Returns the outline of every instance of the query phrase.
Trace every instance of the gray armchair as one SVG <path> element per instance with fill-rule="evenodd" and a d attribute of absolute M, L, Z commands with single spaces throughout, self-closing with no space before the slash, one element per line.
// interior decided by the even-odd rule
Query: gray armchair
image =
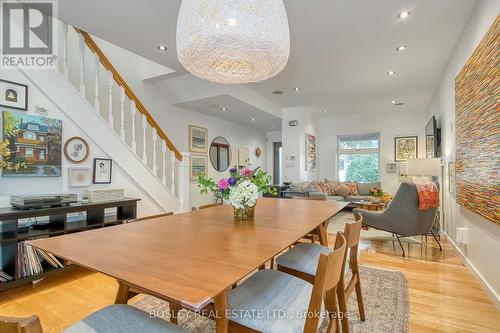
<path fill-rule="evenodd" d="M 389 232 L 395 234 L 403 252 L 403 258 L 405 253 L 399 237 L 406 237 L 422 235 L 427 235 L 430 231 L 438 243 L 441 251 L 442 247 L 432 229 L 438 208 L 433 208 L 423 211 L 419 211 L 419 200 L 415 183 L 402 183 L 390 204 L 384 211 L 380 212 L 369 211 L 357 208 L 353 209 L 354 215 L 358 214 L 363 216 L 363 225 Z"/>

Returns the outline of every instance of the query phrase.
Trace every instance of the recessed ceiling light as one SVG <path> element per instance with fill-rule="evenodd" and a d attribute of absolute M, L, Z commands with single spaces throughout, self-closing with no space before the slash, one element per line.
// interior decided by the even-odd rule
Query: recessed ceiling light
<path fill-rule="evenodd" d="M 157 46 L 158 50 L 162 51 L 166 51 L 167 49 L 168 48 L 164 45 L 159 45 Z"/>
<path fill-rule="evenodd" d="M 254 122 L 255 120 L 255 118 L 251 118 L 251 121 Z"/>
<path fill-rule="evenodd" d="M 227 111 L 227 108 L 226 107 L 222 107 L 221 110 L 222 111 Z"/>
<path fill-rule="evenodd" d="M 398 19 L 403 19 L 407 18 L 410 14 L 410 11 L 404 11 L 400 12 L 397 16 Z"/>
<path fill-rule="evenodd" d="M 296 87 L 295 86 L 294 91 L 298 91 L 297 92 L 301 90 L 301 88 L 300 87 Z"/>
<path fill-rule="evenodd" d="M 325 109 L 324 108 L 323 113 L 327 113 L 327 109 Z"/>
<path fill-rule="evenodd" d="M 391 76 L 395 75 L 396 73 L 396 71 L 392 70 L 390 72 L 389 70 L 386 74 L 386 75 Z"/>
<path fill-rule="evenodd" d="M 403 51 L 407 49 L 407 46 L 406 45 L 402 45 L 398 47 L 395 49 L 398 51 Z"/>
<path fill-rule="evenodd" d="M 390 102 L 392 103 L 392 104 L 396 106 L 401 106 L 405 104 L 405 103 L 394 100 Z"/>
<path fill-rule="evenodd" d="M 271 93 L 275 95 L 279 95 L 283 94 L 283 91 L 277 90 L 275 91 L 274 91 Z"/>

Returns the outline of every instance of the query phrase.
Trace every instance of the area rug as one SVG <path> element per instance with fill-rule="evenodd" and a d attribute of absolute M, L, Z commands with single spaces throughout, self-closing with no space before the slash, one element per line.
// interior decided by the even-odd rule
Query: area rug
<path fill-rule="evenodd" d="M 364 266 L 360 266 L 360 272 L 365 308 L 366 321 L 362 322 L 359 318 L 356 298 L 354 292 L 348 303 L 350 331 L 356 333 L 384 333 L 388 332 L 403 333 L 408 331 L 409 306 L 407 281 L 402 272 L 378 269 Z M 179 324 L 191 332 L 198 333 L 210 333 L 215 332 L 215 321 L 201 317 L 190 311 L 182 310 L 179 316 Z M 151 296 L 145 296 L 132 305 L 150 314 L 155 314 L 159 317 L 168 320 L 168 303 Z M 324 332 L 324 325 L 319 331 Z M 347 282 L 350 277 L 346 276 Z"/>
<path fill-rule="evenodd" d="M 332 218 L 330 220 L 328 227 L 328 233 L 335 233 L 339 231 L 343 231 L 346 223 L 353 222 L 355 221 L 354 217 L 351 211 L 341 211 Z M 395 237 L 391 233 L 380 230 L 369 228 L 368 230 L 362 229 L 360 236 L 360 238 L 365 239 L 377 240 L 386 241 L 397 241 Z M 420 237 L 406 237 L 401 239 L 402 242 L 411 243 L 421 243 Z"/>

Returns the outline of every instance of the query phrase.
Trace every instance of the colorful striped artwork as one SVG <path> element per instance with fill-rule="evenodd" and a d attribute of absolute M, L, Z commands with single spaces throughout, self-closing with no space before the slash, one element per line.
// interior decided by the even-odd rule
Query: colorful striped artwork
<path fill-rule="evenodd" d="M 489 220 L 500 226 L 500 64 L 500 16 L 499 15 L 482 40 L 455 80 L 456 106 L 456 179 L 457 201 L 460 205 L 479 214 Z"/>

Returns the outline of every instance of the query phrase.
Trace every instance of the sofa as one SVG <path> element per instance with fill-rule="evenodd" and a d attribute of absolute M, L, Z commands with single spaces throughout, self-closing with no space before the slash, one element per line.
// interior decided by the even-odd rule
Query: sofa
<path fill-rule="evenodd" d="M 374 199 L 370 191 L 374 187 L 381 189 L 381 182 L 363 183 L 356 183 L 358 195 L 349 195 L 345 196 L 335 195 L 330 195 L 324 192 L 317 190 L 309 191 L 309 189 L 314 189 L 314 182 L 299 182 L 297 183 L 293 183 L 288 186 L 291 191 L 302 191 L 307 192 L 310 199 L 322 200 L 339 201 L 348 202 L 363 201 L 369 201 Z M 352 205 L 353 208 L 356 205 Z"/>

